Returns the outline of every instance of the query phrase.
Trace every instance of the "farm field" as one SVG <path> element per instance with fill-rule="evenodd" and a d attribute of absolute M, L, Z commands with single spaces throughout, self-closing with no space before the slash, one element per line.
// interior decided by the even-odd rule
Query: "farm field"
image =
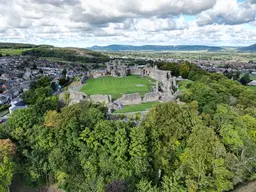
<path fill-rule="evenodd" d="M 124 113 L 135 112 L 144 111 L 151 108 L 156 105 L 160 103 L 158 102 L 151 102 L 147 103 L 144 103 L 135 105 L 131 105 L 123 106 L 125 107 L 121 109 L 114 112 L 115 113 Z"/>
<path fill-rule="evenodd" d="M 20 55 L 21 55 L 23 51 L 30 50 L 28 49 L 0 49 L 0 54 L 1 52 L 3 56 L 6 56 L 7 54 L 11 56 Z"/>
<path fill-rule="evenodd" d="M 106 54 L 111 57 L 111 56 L 120 57 L 125 56 L 129 58 L 136 58 L 145 57 L 154 59 L 156 58 L 167 59 L 172 58 L 179 59 L 198 60 L 203 59 L 201 60 L 206 60 L 211 59 L 215 61 L 228 60 L 239 60 L 244 62 L 255 61 L 256 61 L 256 57 L 255 53 L 239 53 L 231 49 L 232 50 L 228 50 L 219 52 L 217 52 L 199 51 L 136 51 L 138 52 L 132 51 L 108 52 L 104 54 Z M 220 61 L 220 66 L 223 65 Z"/>
<path fill-rule="evenodd" d="M 132 76 L 122 77 L 124 78 L 113 77 L 107 76 L 95 79 L 92 78 L 88 80 L 84 86 L 79 90 L 89 95 L 98 94 L 100 94 L 111 95 L 113 99 L 115 99 L 119 98 L 124 94 L 134 93 L 139 92 L 143 97 L 145 93 L 146 93 L 151 91 L 154 80 L 149 79 L 147 78 L 143 78 L 139 76 L 131 75 Z"/>

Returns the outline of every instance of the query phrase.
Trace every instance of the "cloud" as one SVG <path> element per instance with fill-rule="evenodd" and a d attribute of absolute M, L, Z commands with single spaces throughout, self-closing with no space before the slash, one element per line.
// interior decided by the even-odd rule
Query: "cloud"
<path fill-rule="evenodd" d="M 86 47 L 95 44 L 111 44 L 115 43 L 124 44 L 231 44 L 251 44 L 256 41 L 255 16 L 255 0 L 248 0 L 239 3 L 235 0 L 91 0 L 0 0 L 0 36 L 2 41 L 17 41 L 27 43 L 34 43 L 53 44 L 61 46 L 75 46 Z"/>
<path fill-rule="evenodd" d="M 247 23 L 251 21 L 254 21 L 256 16 L 256 5 L 251 4 L 247 2 L 238 2 L 235 0 L 228 0 L 222 1 L 224 0 L 218 0 L 216 4 L 213 8 L 203 12 L 198 16 L 197 23 L 202 26 L 202 25 L 217 24 L 237 25 L 238 24 Z"/>
<path fill-rule="evenodd" d="M 256 0 L 249 0 L 249 3 L 254 4 L 256 4 Z"/>
<path fill-rule="evenodd" d="M 116 23 L 121 22 L 128 18 L 132 18 L 151 17 L 155 16 L 161 18 L 167 18 L 171 16 L 177 16 L 181 14 L 187 14 L 194 15 L 208 9 L 213 7 L 216 1 L 216 0 L 160 0 L 131 0 L 127 1 L 113 0 L 95 0 L 93 1 L 83 1 L 73 9 L 70 19 L 76 22 L 87 22 L 93 25 L 101 24 L 101 25 L 113 22 Z"/>
<path fill-rule="evenodd" d="M 73 5 L 78 4 L 79 2 L 79 0 L 24 0 L 26 3 L 47 4 L 55 6 Z"/>

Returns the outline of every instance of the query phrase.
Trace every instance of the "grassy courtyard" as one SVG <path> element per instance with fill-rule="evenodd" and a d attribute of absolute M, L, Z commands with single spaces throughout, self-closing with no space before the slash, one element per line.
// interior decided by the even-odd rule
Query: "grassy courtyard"
<path fill-rule="evenodd" d="M 81 91 L 89 95 L 100 94 L 111 95 L 113 99 L 115 99 L 119 98 L 124 94 L 134 93 L 139 92 L 143 97 L 145 93 L 150 92 L 151 92 L 153 83 L 153 80 L 145 78 L 143 78 L 139 76 L 132 75 L 125 77 L 121 78 L 117 77 L 113 77 L 107 76 L 95 79 L 92 78 L 87 81 L 85 85 L 81 88 Z"/>
<path fill-rule="evenodd" d="M 131 105 L 123 106 L 125 107 L 121 109 L 114 112 L 115 113 L 124 113 L 135 112 L 144 111 L 151 108 L 156 105 L 160 103 L 158 102 L 151 102 L 147 103 L 144 103 L 135 105 Z"/>

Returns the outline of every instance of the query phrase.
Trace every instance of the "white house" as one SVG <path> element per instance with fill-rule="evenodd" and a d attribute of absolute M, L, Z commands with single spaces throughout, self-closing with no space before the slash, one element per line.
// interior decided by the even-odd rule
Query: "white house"
<path fill-rule="evenodd" d="M 29 107 L 27 105 L 22 99 L 18 98 L 11 101 L 11 107 L 9 109 L 10 114 L 14 111 L 18 109 L 23 109 Z"/>
<path fill-rule="evenodd" d="M 256 80 L 254 80 L 250 82 L 246 85 L 255 86 L 256 86 Z"/>

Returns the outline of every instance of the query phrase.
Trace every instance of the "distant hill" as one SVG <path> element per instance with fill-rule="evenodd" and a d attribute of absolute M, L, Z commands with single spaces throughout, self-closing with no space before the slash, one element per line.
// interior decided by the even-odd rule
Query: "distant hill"
<path fill-rule="evenodd" d="M 18 49 L 33 48 L 43 47 L 48 48 L 52 47 L 54 46 L 48 45 L 38 45 L 30 44 L 16 43 L 12 43 L 0 42 L 0 49 Z"/>
<path fill-rule="evenodd" d="M 40 46 L 40 47 L 33 48 L 22 52 L 22 55 L 27 55 L 32 56 L 49 59 L 52 60 L 56 60 L 73 62 L 90 63 L 100 63 L 104 62 L 109 61 L 109 57 L 104 55 L 101 53 L 93 51 L 87 49 L 68 47 L 64 48 L 52 47 L 45 47 Z"/>
<path fill-rule="evenodd" d="M 244 52 L 256 52 L 256 44 L 251 45 L 246 47 L 242 47 L 238 49 L 239 51 Z"/>
<path fill-rule="evenodd" d="M 140 51 L 199 51 L 204 50 L 212 52 L 220 51 L 224 49 L 221 47 L 213 46 L 195 45 L 176 45 L 178 46 L 170 45 L 165 46 L 159 45 L 145 45 L 141 46 L 123 45 L 110 45 L 106 46 L 94 46 L 87 49 L 98 51 Z"/>

